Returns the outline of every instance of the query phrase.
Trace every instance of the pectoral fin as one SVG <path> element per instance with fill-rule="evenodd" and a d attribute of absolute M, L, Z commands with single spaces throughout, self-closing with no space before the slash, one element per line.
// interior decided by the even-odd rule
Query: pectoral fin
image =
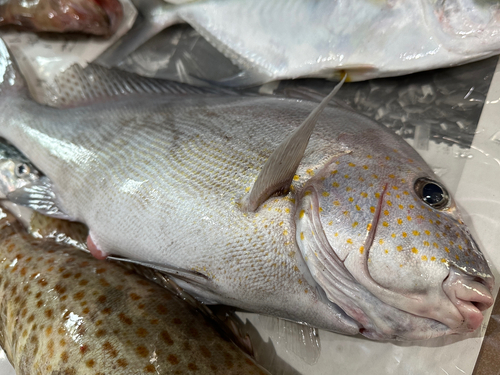
<path fill-rule="evenodd" d="M 264 201 L 277 192 L 287 192 L 291 184 L 293 178 L 303 156 L 313 130 L 320 115 L 332 97 L 338 92 L 345 80 L 347 75 L 344 75 L 343 79 L 334 88 L 309 115 L 303 123 L 291 134 L 285 139 L 271 155 L 264 165 L 255 182 L 250 192 L 241 199 L 241 207 L 243 211 L 255 211 Z"/>
<path fill-rule="evenodd" d="M 65 213 L 59 206 L 56 195 L 54 192 L 52 183 L 48 177 L 44 176 L 34 182 L 7 194 L 6 198 L 11 202 L 19 205 L 27 207 L 48 216 L 60 219 L 72 220 L 73 218 Z"/>

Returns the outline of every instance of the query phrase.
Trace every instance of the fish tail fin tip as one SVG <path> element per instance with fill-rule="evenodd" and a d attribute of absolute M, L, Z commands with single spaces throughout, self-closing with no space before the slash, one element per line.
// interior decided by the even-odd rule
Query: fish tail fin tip
<path fill-rule="evenodd" d="M 28 88 L 23 76 L 19 68 L 16 60 L 4 40 L 0 37 L 0 96 L 4 96 L 7 91 L 11 96 L 14 91 L 22 95 L 26 95 L 28 91 Z"/>

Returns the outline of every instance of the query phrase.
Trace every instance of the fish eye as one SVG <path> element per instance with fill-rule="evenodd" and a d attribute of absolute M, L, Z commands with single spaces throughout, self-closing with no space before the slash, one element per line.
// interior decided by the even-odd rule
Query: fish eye
<path fill-rule="evenodd" d="M 417 194 L 426 204 L 434 208 L 439 209 L 443 209 L 448 205 L 449 201 L 449 196 L 446 190 L 442 185 L 437 182 L 427 178 L 420 178 L 416 180 L 414 187 Z"/>
<path fill-rule="evenodd" d="M 30 168 L 27 164 L 23 163 L 17 165 L 15 170 L 16 176 L 21 178 L 29 175 L 31 171 L 30 172 Z"/>

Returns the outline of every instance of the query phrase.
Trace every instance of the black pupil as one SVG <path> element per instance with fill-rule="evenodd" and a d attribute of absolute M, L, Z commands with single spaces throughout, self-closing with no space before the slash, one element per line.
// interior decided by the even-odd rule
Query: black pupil
<path fill-rule="evenodd" d="M 427 183 L 423 188 L 422 190 L 423 200 L 427 203 L 431 205 L 435 205 L 440 203 L 444 198 L 444 191 L 438 185 L 431 183 Z"/>
<path fill-rule="evenodd" d="M 23 164 L 24 165 L 19 165 L 18 168 L 18 174 L 21 175 L 25 174 L 27 171 L 27 167 Z"/>

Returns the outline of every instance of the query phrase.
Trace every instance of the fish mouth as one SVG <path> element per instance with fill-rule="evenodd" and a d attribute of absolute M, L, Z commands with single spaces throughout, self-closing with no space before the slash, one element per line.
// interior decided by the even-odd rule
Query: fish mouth
<path fill-rule="evenodd" d="M 381 285 L 374 280 L 368 269 L 368 259 L 371 246 L 377 230 L 384 193 L 382 194 L 372 222 L 373 231 L 365 238 L 365 252 L 353 251 L 342 260 L 331 246 L 320 220 L 318 194 L 315 188 L 312 184 L 304 190 L 297 211 L 296 223 L 297 227 L 297 242 L 306 263 L 313 277 L 331 302 L 335 303 L 362 326 L 360 333 L 372 339 L 401 339 L 406 340 L 425 339 L 455 333 L 472 332 L 481 325 L 483 317 L 481 312 L 490 307 L 493 303 L 491 280 L 486 280 L 470 275 L 451 264 L 440 283 L 434 283 L 422 293 L 403 293 L 394 291 Z"/>

